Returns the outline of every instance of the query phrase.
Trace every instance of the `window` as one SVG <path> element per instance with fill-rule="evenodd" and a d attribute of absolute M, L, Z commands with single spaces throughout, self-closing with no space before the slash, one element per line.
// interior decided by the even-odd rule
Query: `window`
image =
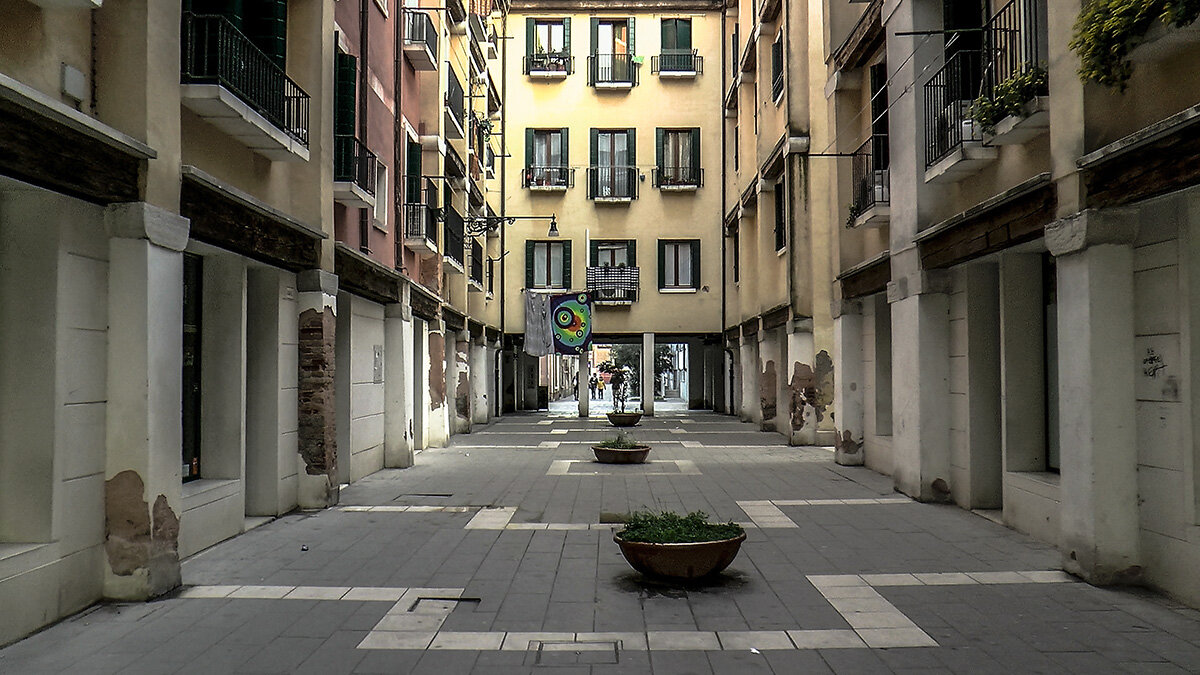
<path fill-rule="evenodd" d="M 733 139 L 733 165 L 734 171 L 739 171 L 739 156 L 740 152 L 739 148 L 740 144 L 739 137 L 739 126 L 736 119 L 732 121 L 733 131 L 732 135 Z"/>
<path fill-rule="evenodd" d="M 731 69 L 730 74 L 731 81 L 737 78 L 740 67 L 740 62 L 739 25 L 735 23 L 733 29 L 731 38 L 732 48 L 731 56 L 729 60 Z"/>
<path fill-rule="evenodd" d="M 591 84 L 613 83 L 618 84 L 632 84 L 636 73 L 633 62 L 634 48 L 634 29 L 635 23 L 633 19 L 604 20 L 593 18 L 590 25 L 591 31 L 591 50 L 589 80 Z"/>
<path fill-rule="evenodd" d="M 526 74 L 532 71 L 570 73 L 571 22 L 569 18 L 557 19 L 541 19 L 527 18 L 526 23 Z"/>
<path fill-rule="evenodd" d="M 879 436 L 891 436 L 893 432 L 893 415 L 891 310 L 885 294 L 877 294 L 874 298 L 873 316 L 875 337 L 874 341 L 875 371 L 874 395 L 875 413 L 875 434 Z"/>
<path fill-rule="evenodd" d="M 682 186 L 697 187 L 701 184 L 700 153 L 700 128 L 682 129 L 661 129 L 656 129 L 657 176 L 656 185 L 660 187 Z"/>
<path fill-rule="evenodd" d="M 198 255 L 185 253 L 183 259 L 182 350 L 182 467 L 181 474 L 183 482 L 199 479 L 201 475 L 201 342 L 203 259 Z"/>
<path fill-rule="evenodd" d="M 1043 355 L 1045 386 L 1044 409 L 1046 449 L 1045 470 L 1049 472 L 1058 472 L 1060 468 L 1061 445 L 1059 427 L 1060 414 L 1059 395 L 1059 373 L 1057 283 L 1057 273 L 1056 258 L 1047 253 L 1042 256 L 1043 266 Z"/>
<path fill-rule="evenodd" d="M 596 199 L 633 199 L 636 195 L 637 184 L 636 151 L 636 129 L 612 130 L 591 129 L 591 165 L 589 169 L 589 197 Z"/>
<path fill-rule="evenodd" d="M 787 189 L 786 182 L 782 179 L 776 183 L 774 191 L 774 229 L 775 251 L 781 251 L 787 246 L 787 202 L 786 195 Z"/>
<path fill-rule="evenodd" d="M 388 172 L 386 164 L 377 161 L 375 169 L 375 201 L 373 213 L 373 222 L 376 228 L 386 231 L 388 227 L 388 207 L 390 203 L 388 196 Z"/>
<path fill-rule="evenodd" d="M 569 182 L 568 154 L 568 129 L 526 129 L 526 165 L 527 172 L 526 187 L 567 187 Z"/>
<path fill-rule="evenodd" d="M 594 241 L 590 242 L 592 247 L 591 258 L 591 264 L 595 267 L 632 267 L 636 265 L 636 241 L 632 240 L 618 241 Z"/>
<path fill-rule="evenodd" d="M 777 102 L 781 101 L 784 88 L 783 38 L 783 32 L 781 31 L 772 45 L 771 50 L 772 82 L 772 93 L 773 99 Z"/>
<path fill-rule="evenodd" d="M 732 236 L 732 251 L 733 265 L 732 277 L 735 284 L 740 281 L 740 229 L 736 229 Z"/>
<path fill-rule="evenodd" d="M 671 290 L 694 289 L 699 288 L 699 241 L 695 240 L 674 241 L 659 240 L 659 290 Z"/>
<path fill-rule="evenodd" d="M 659 58 L 659 71 L 675 72 L 696 71 L 693 55 L 691 28 L 691 20 L 664 18 L 661 24 L 661 52 Z"/>
<path fill-rule="evenodd" d="M 569 289 L 571 284 L 571 241 L 550 242 L 544 241 L 526 241 L 526 287 L 534 289 Z"/>

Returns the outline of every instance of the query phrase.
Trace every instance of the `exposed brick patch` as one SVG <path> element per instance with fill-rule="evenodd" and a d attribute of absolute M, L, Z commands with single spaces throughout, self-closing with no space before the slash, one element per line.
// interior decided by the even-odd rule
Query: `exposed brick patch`
<path fill-rule="evenodd" d="M 152 596 L 161 594 L 181 583 L 178 550 L 179 521 L 164 495 L 157 495 L 152 512 L 144 496 L 145 486 L 141 476 L 133 470 L 124 470 L 105 482 L 105 551 L 111 571 L 118 576 L 132 576 L 144 570 L 149 578 L 148 594 Z"/>
<path fill-rule="evenodd" d="M 298 447 L 309 475 L 333 474 L 336 466 L 336 415 L 334 386 L 336 317 L 331 306 L 322 310 L 308 309 L 301 313 L 299 325 L 299 418 Z"/>

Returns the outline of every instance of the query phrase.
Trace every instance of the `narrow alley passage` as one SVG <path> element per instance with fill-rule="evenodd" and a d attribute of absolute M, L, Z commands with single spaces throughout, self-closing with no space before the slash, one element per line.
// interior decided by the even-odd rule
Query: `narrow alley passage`
<path fill-rule="evenodd" d="M 1200 613 L 1143 591 L 1099 589 L 1059 572 L 1056 550 L 958 507 L 916 503 L 893 491 L 890 479 L 863 468 L 834 465 L 832 449 L 787 447 L 774 436 L 725 416 L 696 412 L 645 419 L 633 435 L 653 446 L 650 464 L 621 466 L 592 463 L 588 446 L 613 434 L 599 419 L 514 415 L 454 438 L 451 447 L 423 452 L 415 468 L 383 471 L 343 489 L 339 507 L 312 513 L 292 513 L 185 560 L 182 589 L 148 604 L 101 604 L 0 651 L 0 672 L 9 673 L 471 673 L 1021 673 L 1195 672 L 1200 665 Z M 740 555 L 718 581 L 684 587 L 649 581 L 628 568 L 611 539 L 612 521 L 628 511 L 705 510 L 714 520 L 740 521 L 749 535 Z"/>

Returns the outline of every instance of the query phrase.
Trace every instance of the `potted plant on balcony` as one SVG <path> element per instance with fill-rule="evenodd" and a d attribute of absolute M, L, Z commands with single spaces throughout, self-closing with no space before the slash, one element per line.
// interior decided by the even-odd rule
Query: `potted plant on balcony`
<path fill-rule="evenodd" d="M 693 512 L 684 516 L 671 512 L 632 514 L 623 529 L 614 535 L 614 539 L 628 563 L 637 571 L 650 576 L 687 580 L 698 579 L 719 573 L 733 561 L 746 537 L 744 529 L 735 523 L 711 523 L 704 512 Z"/>
<path fill-rule="evenodd" d="M 637 464 L 644 463 L 651 449 L 649 445 L 639 443 L 631 437 L 622 432 L 614 437 L 592 446 L 597 462 L 613 464 Z"/>
<path fill-rule="evenodd" d="M 612 390 L 614 406 L 614 411 L 606 414 L 611 425 L 618 427 L 632 427 L 638 424 L 642 416 L 641 412 L 627 412 L 626 407 L 628 398 L 629 374 L 627 369 L 618 367 L 610 362 L 601 365 L 601 371 L 610 374 L 609 384 Z"/>

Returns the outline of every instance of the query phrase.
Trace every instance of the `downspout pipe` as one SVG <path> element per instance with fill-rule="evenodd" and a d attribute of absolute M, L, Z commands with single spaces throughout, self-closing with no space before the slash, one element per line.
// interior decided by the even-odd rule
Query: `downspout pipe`
<path fill-rule="evenodd" d="M 793 93 L 797 85 L 796 72 L 790 72 L 791 56 L 796 53 L 793 42 L 795 34 L 791 28 L 793 3 L 784 1 L 782 6 L 785 54 L 784 61 L 786 89 L 785 93 L 787 118 L 785 126 L 788 137 L 785 159 L 787 186 L 787 200 L 788 218 L 786 222 L 789 226 L 787 246 L 788 268 L 787 272 L 789 303 L 793 320 L 802 318 L 797 263 L 800 254 L 796 233 L 800 227 L 807 227 L 811 230 L 811 224 L 806 218 L 802 223 L 799 215 L 802 198 L 806 193 L 805 186 L 797 184 L 798 178 L 807 182 L 807 172 L 803 171 L 804 156 L 798 152 L 799 148 L 793 149 L 792 137 L 799 136 L 795 122 L 797 114 Z M 807 69 L 807 48 L 803 53 L 802 68 Z M 807 76 L 799 81 L 807 83 Z M 802 152 L 807 153 L 809 148 L 805 147 Z M 808 213 L 807 204 L 803 212 Z"/>
<path fill-rule="evenodd" d="M 727 195 L 729 182 L 728 169 L 728 134 L 724 110 L 724 96 L 726 88 L 722 87 L 718 94 L 720 98 L 721 152 L 722 163 L 721 168 L 722 183 L 721 200 L 721 211 L 717 222 L 721 236 L 721 280 L 720 323 L 721 343 L 724 344 L 724 333 L 727 321 L 727 252 L 728 244 L 724 226 L 728 208 L 728 200 Z M 729 72 L 729 41 L 724 38 L 728 15 L 728 3 L 722 3 L 721 18 L 721 73 L 722 83 Z M 729 84 L 732 85 L 732 77 Z"/>

